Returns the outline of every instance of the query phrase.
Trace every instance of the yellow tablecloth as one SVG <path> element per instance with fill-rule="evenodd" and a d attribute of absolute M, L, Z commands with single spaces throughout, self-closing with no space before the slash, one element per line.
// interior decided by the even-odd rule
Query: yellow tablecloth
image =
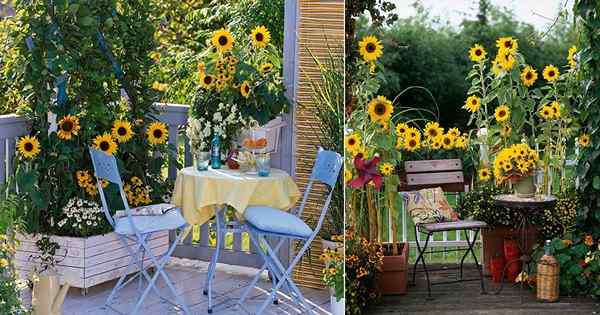
<path fill-rule="evenodd" d="M 239 218 L 243 218 L 243 213 L 248 206 L 262 205 L 284 210 L 292 208 L 300 198 L 301 194 L 297 186 L 288 173 L 278 169 L 272 169 L 269 177 L 262 177 L 242 173 L 236 170 L 222 169 L 199 172 L 193 167 L 188 167 L 178 172 L 174 190 L 172 203 L 181 208 L 186 221 L 191 225 L 203 225 L 215 215 L 215 206 L 222 205 L 228 205 L 234 208 Z"/>

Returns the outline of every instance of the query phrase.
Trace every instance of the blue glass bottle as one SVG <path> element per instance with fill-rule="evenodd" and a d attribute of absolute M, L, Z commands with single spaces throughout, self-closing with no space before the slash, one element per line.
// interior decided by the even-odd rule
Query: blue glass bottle
<path fill-rule="evenodd" d="M 221 143 L 220 138 L 218 134 L 215 134 L 211 142 L 211 167 L 214 169 L 220 169 L 221 167 L 221 162 L 220 149 Z"/>

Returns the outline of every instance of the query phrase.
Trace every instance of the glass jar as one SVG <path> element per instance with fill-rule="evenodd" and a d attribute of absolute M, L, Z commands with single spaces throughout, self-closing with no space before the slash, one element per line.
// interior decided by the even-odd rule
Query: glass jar
<path fill-rule="evenodd" d="M 210 152 L 199 152 L 194 155 L 194 165 L 198 171 L 207 171 L 210 163 L 210 159 L 211 155 Z"/>
<path fill-rule="evenodd" d="M 270 154 L 268 153 L 264 153 L 266 154 L 257 154 L 256 157 L 256 167 L 258 175 L 258 176 L 265 177 L 269 176 L 270 172 L 270 162 L 271 164 L 270 158 Z"/>

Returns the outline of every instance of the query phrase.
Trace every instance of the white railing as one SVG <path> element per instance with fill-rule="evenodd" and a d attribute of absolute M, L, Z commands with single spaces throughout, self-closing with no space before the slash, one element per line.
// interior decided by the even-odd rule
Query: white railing
<path fill-rule="evenodd" d="M 180 131 L 187 122 L 189 106 L 173 104 L 156 104 L 159 113 L 157 118 L 168 126 L 169 134 L 168 142 L 177 148 L 177 156 L 169 156 L 168 171 L 169 178 L 175 179 L 178 170 L 176 160 L 183 161 L 184 166 L 192 166 L 192 157 L 190 148 L 184 134 Z M 27 120 L 14 114 L 0 115 L 0 184 L 4 184 L 13 174 L 13 160 L 16 150 L 16 142 L 19 137 L 29 134 L 30 127 Z M 220 263 L 257 267 L 261 264 L 260 257 L 256 254 L 256 249 L 247 245 L 247 236 L 237 233 L 228 238 L 229 244 L 221 254 Z M 211 257 L 214 246 L 210 236 L 212 228 L 208 223 L 200 227 L 200 237 L 192 244 L 193 232 L 176 250 L 174 256 L 206 260 Z"/>

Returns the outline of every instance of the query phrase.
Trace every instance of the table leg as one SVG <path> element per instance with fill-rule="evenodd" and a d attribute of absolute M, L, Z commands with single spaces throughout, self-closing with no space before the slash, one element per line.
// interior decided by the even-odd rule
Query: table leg
<path fill-rule="evenodd" d="M 216 247 L 211 259 L 206 280 L 205 289 L 203 292 L 204 295 L 208 295 L 208 314 L 212 313 L 212 281 L 214 277 L 216 266 L 219 258 L 221 247 L 222 249 L 223 236 L 224 230 L 223 232 L 222 220 L 221 216 L 223 212 L 224 207 L 218 206 L 215 211 L 216 229 Z"/>

